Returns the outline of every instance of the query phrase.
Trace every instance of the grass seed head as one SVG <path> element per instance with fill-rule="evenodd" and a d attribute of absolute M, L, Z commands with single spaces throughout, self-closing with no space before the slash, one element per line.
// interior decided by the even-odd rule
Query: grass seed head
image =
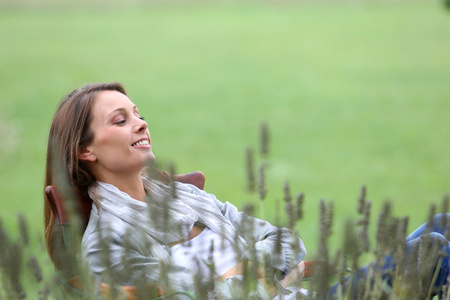
<path fill-rule="evenodd" d="M 19 230 L 20 230 L 21 238 L 23 245 L 27 246 L 29 243 L 29 239 L 28 228 L 27 223 L 25 217 L 21 212 L 18 216 Z"/>
<path fill-rule="evenodd" d="M 249 146 L 246 150 L 246 160 L 247 180 L 247 187 L 248 191 L 253 192 L 255 189 L 255 183 L 254 164 L 253 151 Z"/>
<path fill-rule="evenodd" d="M 295 213 L 296 211 L 296 216 L 295 216 L 297 220 L 301 220 L 303 217 L 303 209 L 304 199 L 304 195 L 303 193 L 299 193 L 296 197 L 296 208 Z"/>
<path fill-rule="evenodd" d="M 39 264 L 39 263 L 34 255 L 31 255 L 29 259 L 28 265 L 32 271 L 33 274 L 36 281 L 37 282 L 41 282 L 43 278 L 42 270 Z"/>
<path fill-rule="evenodd" d="M 266 156 L 269 152 L 269 137 L 268 126 L 267 122 L 261 122 L 260 127 L 260 151 L 263 156 Z"/>
<path fill-rule="evenodd" d="M 363 185 L 360 190 L 360 194 L 358 198 L 358 202 L 357 209 L 358 214 L 363 214 L 364 212 L 366 197 L 366 187 Z"/>
<path fill-rule="evenodd" d="M 259 168 L 259 170 L 258 175 L 259 173 L 258 180 L 258 192 L 259 198 L 261 201 L 265 199 L 267 192 L 265 181 L 265 165 L 263 164 L 261 164 Z"/>

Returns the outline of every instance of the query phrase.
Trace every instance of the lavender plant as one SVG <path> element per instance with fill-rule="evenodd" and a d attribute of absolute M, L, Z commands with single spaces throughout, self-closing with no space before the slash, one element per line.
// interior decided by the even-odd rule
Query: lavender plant
<path fill-rule="evenodd" d="M 342 247 L 333 253 L 329 246 L 329 239 L 333 235 L 334 217 L 334 204 L 321 199 L 318 219 L 319 245 L 317 253 L 308 255 L 317 259 L 312 276 L 308 281 L 296 282 L 295 286 L 310 289 L 307 299 L 331 299 L 329 292 L 331 283 L 338 282 L 335 299 L 429 299 L 438 294 L 444 299 L 450 299 L 450 292 L 447 284 L 441 291 L 436 290 L 432 283 L 440 270 L 433 270 L 437 258 L 445 257 L 440 244 L 433 243 L 427 236 L 422 237 L 416 253 L 406 255 L 406 239 L 409 221 L 408 217 L 393 217 L 391 202 L 385 203 L 376 220 L 376 235 L 372 243 L 367 231 L 373 218 L 371 201 L 367 199 L 367 189 L 363 185 L 356 203 L 357 218 L 346 220 Z M 112 241 L 110 236 L 101 236 L 102 265 L 106 267 L 103 278 L 108 282 L 100 282 L 93 277 L 80 251 L 82 233 L 74 196 L 61 177 L 60 184 L 73 222 L 65 241 L 62 237 L 58 245 L 64 270 L 60 270 L 57 274 L 42 261 L 43 253 L 33 253 L 37 248 L 27 229 L 26 218 L 22 215 L 18 216 L 19 237 L 14 237 L 10 235 L 0 221 L 0 299 L 72 299 L 76 296 L 80 299 L 169 299 L 179 297 L 194 299 L 221 299 L 221 294 L 217 292 L 218 280 L 213 276 L 216 266 L 212 263 L 207 264 L 211 271 L 208 279 L 194 273 L 195 291 L 173 289 L 169 283 L 177 279 L 169 278 L 169 270 L 174 267 L 167 261 L 160 261 L 157 282 L 150 282 L 147 275 L 136 269 L 128 258 L 132 249 L 126 238 L 131 232 L 124 235 L 124 249 L 121 260 L 123 272 L 116 272 L 111 265 L 110 250 Z M 282 233 L 280 229 L 272 250 L 262 259 L 257 256 L 256 248 L 250 246 L 248 255 L 245 260 L 241 284 L 235 286 L 232 295 L 233 299 L 251 299 L 256 298 L 258 274 L 263 270 L 265 283 L 271 284 L 277 273 L 264 262 L 283 256 L 281 244 Z M 294 231 L 302 220 L 305 198 L 304 193 L 299 193 L 293 198 L 290 183 L 286 180 L 281 195 L 272 201 L 283 199 L 284 213 L 279 217 L 284 225 Z M 254 155 L 249 147 L 246 151 L 248 183 L 249 190 L 255 193 L 260 202 L 272 200 L 267 199 L 266 174 L 268 170 L 266 162 L 260 165 L 258 176 L 258 188 L 255 192 Z M 239 227 L 239 235 L 246 237 L 250 245 L 255 242 L 251 233 L 257 224 L 251 216 L 256 215 L 253 205 L 246 205 L 243 209 L 245 214 Z M 261 155 L 266 157 L 268 150 L 268 126 L 264 123 L 261 127 Z M 167 206 L 157 213 L 149 211 L 151 218 L 169 226 L 165 221 L 168 213 Z M 367 267 L 365 273 L 360 272 L 362 255 L 372 255 L 376 261 Z M 211 243 L 209 247 L 210 262 L 215 249 L 220 249 L 224 245 Z M 447 213 L 449 199 L 447 194 L 443 199 L 441 211 Z M 438 212 L 436 206 L 430 206 L 430 218 Z M 450 235 L 450 223 L 439 225 L 447 228 L 446 237 Z M 173 183 L 171 197 L 177 197 L 177 192 Z M 123 278 L 129 278 L 130 286 L 123 286 Z M 145 249 L 152 249 L 152 244 L 146 244 Z M 396 268 L 383 268 L 387 263 Z M 170 205 L 170 199 L 161 202 Z M 334 268 L 330 268 L 329 260 L 333 262 Z"/>

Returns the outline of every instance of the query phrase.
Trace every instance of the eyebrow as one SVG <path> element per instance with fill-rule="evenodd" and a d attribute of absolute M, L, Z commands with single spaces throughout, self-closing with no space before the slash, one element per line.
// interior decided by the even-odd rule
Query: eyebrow
<path fill-rule="evenodd" d="M 126 109 L 124 108 L 119 108 L 114 110 L 109 114 L 108 114 L 107 118 L 108 118 L 113 114 L 116 112 L 126 112 Z M 138 109 L 136 105 L 133 107 L 133 111 L 137 111 Z"/>

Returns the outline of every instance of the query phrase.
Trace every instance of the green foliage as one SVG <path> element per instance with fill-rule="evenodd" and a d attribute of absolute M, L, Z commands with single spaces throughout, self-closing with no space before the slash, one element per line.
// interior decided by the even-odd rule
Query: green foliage
<path fill-rule="evenodd" d="M 450 1 L 448 0 L 443 0 L 443 5 L 444 3 L 445 8 L 450 9 Z"/>
<path fill-rule="evenodd" d="M 340 289 L 336 299 L 349 299 L 355 295 L 359 299 L 428 299 L 441 291 L 446 299 L 450 299 L 447 285 L 441 290 L 434 290 L 431 284 L 437 276 L 437 272 L 432 273 L 439 256 L 438 264 L 443 260 L 439 244 L 433 243 L 425 236 L 421 239 L 420 246 L 411 256 L 405 255 L 405 241 L 408 218 L 398 218 L 393 215 L 390 202 L 386 202 L 378 216 L 376 241 L 373 247 L 367 244 L 367 229 L 370 224 L 371 209 L 365 197 L 366 191 L 363 187 L 356 208 L 365 207 L 358 211 L 362 219 L 347 220 L 341 246 L 336 253 L 329 245 L 330 238 L 334 233 L 334 205 L 321 200 L 319 207 L 319 252 L 309 255 L 318 259 L 312 277 L 307 281 L 300 281 L 293 285 L 308 289 L 316 295 L 316 299 L 323 299 L 332 283 L 336 281 L 343 283 L 345 276 L 349 276 L 347 286 L 354 286 L 344 291 Z M 45 248 L 34 245 L 37 241 L 30 236 L 27 221 L 23 215 L 18 215 L 19 234 L 15 237 L 8 232 L 0 222 L 0 297 L 8 299 L 33 299 L 37 297 L 41 299 L 73 299 L 126 299 L 128 294 L 119 284 L 121 275 L 107 267 L 103 277 L 106 282 L 102 283 L 95 282 L 79 252 L 79 248 L 72 245 L 80 244 L 80 233 L 72 226 L 65 229 L 70 231 L 71 242 L 65 241 L 72 246 L 69 250 L 63 245 L 58 250 L 66 262 L 64 269 L 55 273 L 47 258 L 41 259 Z M 133 284 L 137 289 L 131 293 L 139 299 L 169 299 L 175 295 L 179 296 L 184 295 L 188 299 L 207 299 L 216 284 L 215 279 L 196 278 L 196 291 L 179 291 L 170 289 L 164 270 L 169 267 L 164 261 L 160 263 L 161 274 L 159 283 L 166 292 L 158 296 L 153 285 L 149 285 L 145 276 L 134 276 Z M 253 263 L 244 268 L 242 285 L 237 285 L 233 291 L 233 299 L 250 299 L 256 290 L 256 278 L 258 263 L 255 252 L 251 251 L 249 258 Z M 284 191 L 285 214 L 290 216 L 286 222 L 292 230 L 303 220 L 298 212 L 302 210 L 302 201 L 297 201 L 297 208 L 293 202 L 287 182 Z M 369 277 L 374 279 L 368 281 L 355 277 L 362 264 L 360 258 L 363 254 L 371 254 L 375 255 L 374 269 L 369 269 Z M 108 236 L 102 236 L 100 250 L 103 254 L 101 265 L 110 266 L 109 250 L 111 241 Z M 384 264 L 384 255 L 391 253 L 392 261 L 397 267 L 387 272 L 378 272 L 380 266 Z M 239 227 L 241 235 L 251 234 L 255 225 L 249 218 L 245 218 Z M 279 242 L 269 254 L 272 259 L 278 255 L 284 255 Z M 123 259 L 125 274 L 133 274 L 134 270 L 127 259 Z M 264 262 L 260 262 L 266 271 L 268 283 L 275 273 Z M 244 211 L 250 216 L 256 212 L 251 205 L 246 205 Z M 446 212 L 448 208 L 448 198 L 444 198 L 442 211 Z M 81 284 L 82 288 L 72 286 L 70 282 L 74 278 Z M 438 211 L 433 205 L 430 209 L 430 217 Z M 334 267 L 331 268 L 328 262 L 332 257 Z M 72 212 L 70 220 L 75 220 L 76 215 Z M 450 229 L 450 223 L 441 225 Z M 107 290 L 99 286 L 107 284 Z M 128 251 L 125 246 L 124 256 Z M 214 271 L 214 264 L 209 267 Z M 210 251 L 214 250 L 212 245 Z"/>

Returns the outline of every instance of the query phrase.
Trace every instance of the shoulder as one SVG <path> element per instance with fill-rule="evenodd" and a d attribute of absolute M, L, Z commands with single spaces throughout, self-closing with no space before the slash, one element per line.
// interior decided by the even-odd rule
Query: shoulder
<path fill-rule="evenodd" d="M 106 238 L 111 240 L 117 242 L 123 239 L 123 238 L 132 236 L 135 231 L 131 226 L 131 225 L 117 218 L 111 219 L 107 213 L 99 213 L 98 210 L 93 208 L 90 216 L 89 221 L 82 238 L 82 244 L 90 243 L 94 242 L 96 243 L 102 238 Z"/>
<path fill-rule="evenodd" d="M 184 183 L 179 181 L 173 181 L 173 183 L 175 186 L 176 190 L 198 194 L 198 192 L 203 191 L 193 185 L 188 183 Z"/>

